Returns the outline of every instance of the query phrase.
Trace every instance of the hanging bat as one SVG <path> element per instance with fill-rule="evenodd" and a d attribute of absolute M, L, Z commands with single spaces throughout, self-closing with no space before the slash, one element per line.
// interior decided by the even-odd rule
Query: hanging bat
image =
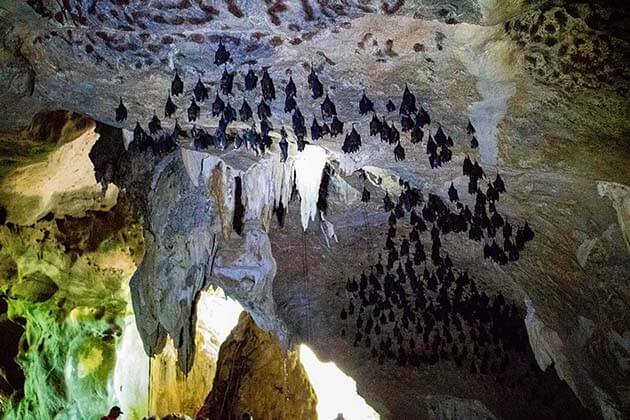
<path fill-rule="evenodd" d="M 290 76 L 290 78 L 286 86 L 285 87 L 285 94 L 287 98 L 296 96 L 297 92 L 296 86 L 292 78 L 292 76 Z"/>
<path fill-rule="evenodd" d="M 191 101 L 191 103 L 187 110 L 188 121 L 190 122 L 194 122 L 195 121 L 199 118 L 200 114 L 200 108 L 193 97 Z"/>
<path fill-rule="evenodd" d="M 378 117 L 377 116 L 375 112 L 374 114 L 371 121 L 370 122 L 370 135 L 373 136 L 380 135 L 382 130 L 382 124 Z"/>
<path fill-rule="evenodd" d="M 261 81 L 262 95 L 264 99 L 270 101 L 275 100 L 276 97 L 274 84 L 272 79 L 269 74 L 266 67 L 263 71 L 263 75 Z"/>
<path fill-rule="evenodd" d="M 258 77 L 251 68 L 250 68 L 248 72 L 245 77 L 245 89 L 248 91 L 254 90 L 256 88 L 258 80 Z"/>
<path fill-rule="evenodd" d="M 401 114 L 400 120 L 401 124 L 401 128 L 403 132 L 409 131 L 413 129 L 415 125 L 414 119 L 408 114 Z"/>
<path fill-rule="evenodd" d="M 399 141 L 397 145 L 394 149 L 394 153 L 395 159 L 397 161 L 404 161 L 405 159 L 405 151 L 400 142 Z"/>
<path fill-rule="evenodd" d="M 218 92 L 217 91 L 215 99 L 212 105 L 212 116 L 217 116 L 221 114 L 225 108 L 225 104 L 223 100 L 220 97 Z"/>
<path fill-rule="evenodd" d="M 166 117 L 170 118 L 177 111 L 177 107 L 173 102 L 170 95 L 169 93 L 167 101 L 165 105 L 165 109 L 164 113 Z"/>
<path fill-rule="evenodd" d="M 177 96 L 183 93 L 183 82 L 180 77 L 177 70 L 174 78 L 171 84 L 171 93 L 173 96 Z"/>
<path fill-rule="evenodd" d="M 294 96 L 289 96 L 287 95 L 285 100 L 284 111 L 285 113 L 289 113 L 293 111 L 297 106 Z"/>
<path fill-rule="evenodd" d="M 126 108 L 123 103 L 122 98 L 120 98 L 120 101 L 118 106 L 115 111 L 115 118 L 116 122 L 121 122 L 127 119 L 127 115 L 128 113 Z"/>
<path fill-rule="evenodd" d="M 362 115 L 367 115 L 369 111 L 370 112 L 374 112 L 373 103 L 366 95 L 363 91 L 363 95 L 359 103 L 359 108 L 361 116 Z"/>
<path fill-rule="evenodd" d="M 400 114 L 409 114 L 407 115 L 413 114 L 417 112 L 416 103 L 416 99 L 414 95 L 410 92 L 406 84 L 405 88 L 400 109 Z"/>
<path fill-rule="evenodd" d="M 222 93 L 227 96 L 231 94 L 232 92 L 233 86 L 233 82 L 234 74 L 232 73 L 228 73 L 226 68 L 224 68 L 220 82 L 220 88 Z"/>
<path fill-rule="evenodd" d="M 269 106 L 265 101 L 264 97 L 258 105 L 257 109 L 257 113 L 260 120 L 270 117 L 271 117 L 271 110 Z"/>
<path fill-rule="evenodd" d="M 338 135 L 343 133 L 343 129 L 344 123 L 339 120 L 335 114 L 331 123 L 330 129 L 330 133 L 332 137 L 336 137 Z"/>
<path fill-rule="evenodd" d="M 194 98 L 195 96 L 196 100 L 200 102 L 204 102 L 209 96 L 208 90 L 207 89 L 199 77 L 197 82 L 193 90 Z"/>
<path fill-rule="evenodd" d="M 251 108 L 245 98 L 243 98 L 243 102 L 241 107 L 239 111 L 240 119 L 240 120 L 244 122 L 250 120 L 252 117 L 253 113 Z"/>
<path fill-rule="evenodd" d="M 230 57 L 230 54 L 226 49 L 221 40 L 219 43 L 216 53 L 215 51 L 215 55 L 214 64 L 217 65 L 222 65 L 229 61 Z"/>
<path fill-rule="evenodd" d="M 314 142 L 315 141 L 319 140 L 322 136 L 322 128 L 315 117 L 313 117 L 313 119 L 311 127 L 311 138 Z"/>
<path fill-rule="evenodd" d="M 308 77 L 308 81 L 310 89 L 311 89 L 312 97 L 314 99 L 316 99 L 322 96 L 323 96 L 323 86 L 313 68 L 311 68 L 311 72 Z"/>
<path fill-rule="evenodd" d="M 342 151 L 345 153 L 354 153 L 360 150 L 361 144 L 361 138 L 355 128 L 353 123 L 351 132 L 346 135 L 344 142 L 342 146 Z"/>
<path fill-rule="evenodd" d="M 324 119 L 331 118 L 337 114 L 336 107 L 329 97 L 328 93 L 325 99 L 322 103 L 320 107 L 321 109 L 322 116 Z"/>
<path fill-rule="evenodd" d="M 148 125 L 149 130 L 152 135 L 162 130 L 161 123 L 161 122 L 157 116 L 154 111 L 153 116 L 151 120 Z"/>

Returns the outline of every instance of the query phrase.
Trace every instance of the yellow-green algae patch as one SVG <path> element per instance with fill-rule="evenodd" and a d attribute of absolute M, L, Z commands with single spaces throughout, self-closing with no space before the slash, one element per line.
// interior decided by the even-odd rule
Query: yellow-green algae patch
<path fill-rule="evenodd" d="M 115 363 L 116 347 L 128 309 L 128 282 L 142 254 L 142 236 L 140 226 L 119 222 L 128 220 L 120 208 L 111 213 L 91 213 L 87 218 L 73 219 L 73 227 L 84 226 L 84 230 L 78 229 L 85 237 L 71 238 L 64 234 L 62 221 L 41 221 L 32 227 L 0 227 L 0 289 L 7 297 L 9 319 L 25 319 L 25 330 L 20 343 L 18 362 L 25 374 L 23 394 L 18 392 L 7 398 L 0 407 L 4 419 L 43 418 L 96 418 L 106 412 L 111 402 L 108 388 Z"/>

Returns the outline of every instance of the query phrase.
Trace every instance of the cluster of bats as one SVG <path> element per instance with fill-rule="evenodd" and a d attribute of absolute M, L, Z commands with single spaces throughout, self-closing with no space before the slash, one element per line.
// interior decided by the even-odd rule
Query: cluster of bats
<path fill-rule="evenodd" d="M 378 262 L 357 278 L 347 278 L 346 285 L 348 301 L 339 314 L 342 321 L 354 329 L 354 346 L 364 346 L 381 365 L 389 359 L 402 366 L 419 366 L 451 360 L 459 367 L 467 366 L 471 373 L 492 374 L 501 382 L 509 366 L 526 366 L 531 363 L 526 330 L 518 309 L 499 293 L 492 298 L 478 288 L 467 272 L 455 269 L 451 258 L 442 251 L 442 237 L 449 234 L 466 234 L 472 241 L 493 240 L 484 246 L 484 256 L 502 265 L 517 260 L 526 243 L 534 239 L 534 233 L 526 222 L 523 226 L 514 227 L 497 211 L 496 204 L 506 191 L 503 179 L 497 174 L 493 182 L 488 182 L 485 192 L 479 188 L 479 182 L 485 178 L 483 167 L 466 156 L 462 173 L 469 178 L 468 193 L 477 196 L 473 210 L 460 201 L 459 194 L 452 182 L 448 190 L 448 202 L 431 193 L 425 201 L 422 192 L 400 179 L 402 191 L 396 201 L 386 191 L 383 201 L 383 209 L 389 216 L 385 243 L 386 259 L 379 254 Z M 372 196 L 364 183 L 362 201 L 369 202 Z M 496 243 L 497 229 L 502 229 L 503 249 Z M 430 239 L 431 245 L 430 256 L 425 248 Z M 537 370 L 527 368 L 525 376 Z M 512 388 L 517 385 L 516 379 L 508 385 Z M 340 333 L 346 337 L 346 326 Z"/>
<path fill-rule="evenodd" d="M 245 92 L 254 91 L 260 86 L 261 97 L 256 107 L 258 125 L 254 119 L 254 110 L 244 96 L 238 112 L 221 97 L 233 96 L 235 73 L 230 73 L 225 66 L 210 112 L 213 117 L 219 117 L 218 127 L 211 133 L 194 125 L 189 131 L 182 129 L 176 118 L 173 130 L 167 131 L 162 128 L 161 122 L 155 112 L 149 124 L 147 134 L 138 121 L 134 130 L 133 150 L 145 150 L 149 148 L 155 153 L 169 152 L 177 146 L 179 138 L 191 138 L 196 149 L 206 149 L 211 146 L 223 151 L 231 142 L 236 150 L 243 146 L 259 155 L 272 146 L 273 142 L 269 134 L 274 128 L 270 120 L 272 113 L 270 103 L 276 99 L 276 88 L 267 68 L 263 68 L 260 77 L 251 67 L 243 79 Z M 324 97 L 320 105 L 321 123 L 314 115 L 309 128 L 297 103 L 297 87 L 291 76 L 284 89 L 285 96 L 284 113 L 291 114 L 291 124 L 297 143 L 298 151 L 302 151 L 307 143 L 307 135 L 310 130 L 310 141 L 315 142 L 327 135 L 333 138 L 344 134 L 345 123 L 339 119 L 336 106 L 328 94 L 324 95 L 324 87 L 313 67 L 308 77 L 310 96 L 314 100 Z M 415 97 L 406 85 L 399 109 L 399 121 L 402 132 L 410 132 L 411 144 L 421 143 L 428 129 L 428 136 L 426 150 L 432 169 L 451 160 L 452 154 L 450 149 L 454 144 L 452 138 L 446 135 L 440 126 L 433 136 L 430 129 L 431 118 L 421 105 L 418 110 Z M 405 150 L 401 143 L 401 134 L 394 121 L 388 120 L 385 114 L 378 118 L 373 102 L 364 92 L 358 106 L 361 115 L 374 114 L 369 125 L 369 134 L 388 144 L 395 145 L 393 152 L 396 160 L 405 160 Z M 194 123 L 201 117 L 201 104 L 209 99 L 209 90 L 199 77 L 192 91 L 193 95 L 186 113 L 189 122 Z M 184 94 L 184 82 L 176 71 L 164 108 L 164 117 L 171 118 L 177 114 L 178 108 L 171 97 Z M 346 133 L 342 148 L 343 153 L 354 153 L 360 150 L 362 143 L 361 135 L 353 123 Z M 230 52 L 219 42 L 214 61 L 215 65 L 225 65 L 230 59 Z M 288 157 L 288 132 L 281 126 L 279 145 L 282 162 Z M 229 124 L 237 120 L 249 122 L 252 126 L 233 135 L 227 131 Z M 127 120 L 128 112 L 121 98 L 116 111 L 116 122 Z M 468 131 L 473 134 L 471 144 L 473 148 L 479 146 L 473 128 L 469 121 Z M 390 116 L 397 108 L 391 99 L 384 106 Z"/>

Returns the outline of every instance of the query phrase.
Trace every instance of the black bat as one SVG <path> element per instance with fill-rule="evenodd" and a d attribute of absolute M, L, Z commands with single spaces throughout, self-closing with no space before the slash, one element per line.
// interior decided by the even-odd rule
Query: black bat
<path fill-rule="evenodd" d="M 259 103 L 257 108 L 257 112 L 259 119 L 263 120 L 265 118 L 271 117 L 271 110 L 269 106 L 265 101 L 265 99 L 261 99 L 260 103 Z"/>
<path fill-rule="evenodd" d="M 225 47 L 221 41 L 219 41 L 219 44 L 217 50 L 215 54 L 214 64 L 218 65 L 222 65 L 229 61 L 230 57 L 230 53 L 227 51 Z"/>
<path fill-rule="evenodd" d="M 424 134 L 423 130 L 416 123 L 413 128 L 410 134 L 410 139 L 411 143 L 416 144 L 421 143 L 423 138 Z"/>
<path fill-rule="evenodd" d="M 243 98 L 243 102 L 241 107 L 239 111 L 240 118 L 243 122 L 247 121 L 251 119 L 253 114 L 252 110 L 245 98 Z"/>
<path fill-rule="evenodd" d="M 467 130 L 467 134 L 475 134 L 476 131 L 470 120 L 468 120 Z"/>
<path fill-rule="evenodd" d="M 409 131 L 413 129 L 415 125 L 415 123 L 412 117 L 408 114 L 402 114 L 400 119 L 401 123 L 401 128 L 403 132 Z"/>
<path fill-rule="evenodd" d="M 115 111 L 116 117 L 115 115 L 115 119 L 117 122 L 121 122 L 127 119 L 127 117 L 128 113 L 126 108 L 123 103 L 122 98 L 120 98 L 120 101 L 118 106 Z"/>
<path fill-rule="evenodd" d="M 459 199 L 457 189 L 455 188 L 453 183 L 451 183 L 449 188 L 448 191 L 449 200 L 452 202 L 457 202 Z"/>
<path fill-rule="evenodd" d="M 315 141 L 319 140 L 322 136 L 322 128 L 315 117 L 313 117 L 313 119 L 311 127 L 311 137 L 313 141 Z"/>
<path fill-rule="evenodd" d="M 342 146 L 342 151 L 345 153 L 353 153 L 358 152 L 361 146 L 361 138 L 359 134 L 356 130 L 353 123 L 351 132 L 346 135 L 344 142 Z"/>
<path fill-rule="evenodd" d="M 258 77 L 251 68 L 250 68 L 248 72 L 245 77 L 245 89 L 249 91 L 255 89 L 257 85 L 258 79 Z"/>
<path fill-rule="evenodd" d="M 364 185 L 363 189 L 361 201 L 365 203 L 367 203 L 370 201 L 371 195 L 369 191 Z"/>
<path fill-rule="evenodd" d="M 177 111 L 177 107 L 173 102 L 171 98 L 170 93 L 167 100 L 167 101 L 165 105 L 165 112 L 164 110 L 165 117 L 169 117 L 169 118 Z"/>
<path fill-rule="evenodd" d="M 297 92 L 296 86 L 292 78 L 292 76 L 290 76 L 290 78 L 286 86 L 285 87 L 285 95 L 288 97 L 292 97 L 296 96 Z"/>
<path fill-rule="evenodd" d="M 361 115 L 365 115 L 369 112 L 374 112 L 373 103 L 366 95 L 364 91 L 362 98 L 359 103 L 359 107 L 360 113 Z"/>
<path fill-rule="evenodd" d="M 293 111 L 297 106 L 294 96 L 291 96 L 287 95 L 285 100 L 284 111 L 285 113 L 289 113 Z"/>
<path fill-rule="evenodd" d="M 236 112 L 232 106 L 228 102 L 223 112 L 223 117 L 228 124 L 234 121 L 236 121 Z"/>
<path fill-rule="evenodd" d="M 390 98 L 386 104 L 386 109 L 388 112 L 392 112 L 396 110 L 396 107 L 392 100 Z"/>
<path fill-rule="evenodd" d="M 416 99 L 414 95 L 410 92 L 406 84 L 405 88 L 400 109 L 400 114 L 409 114 L 407 115 L 413 114 L 417 112 L 416 103 Z"/>
<path fill-rule="evenodd" d="M 200 108 L 197 104 L 194 98 L 192 98 L 191 103 L 187 110 L 188 121 L 190 122 L 194 122 L 195 121 L 199 118 L 200 114 Z"/>
<path fill-rule="evenodd" d="M 152 118 L 148 125 L 149 130 L 151 134 L 154 134 L 162 130 L 161 123 L 161 122 L 155 113 L 154 113 Z"/>
<path fill-rule="evenodd" d="M 429 125 L 431 124 L 431 120 L 429 114 L 425 111 L 423 107 L 421 107 L 419 112 L 418 113 L 416 118 L 417 118 L 416 124 L 420 127 L 424 127 L 425 125 Z"/>
<path fill-rule="evenodd" d="M 276 96 L 274 84 L 268 72 L 268 69 L 265 68 L 263 71 L 263 75 L 261 81 L 262 94 L 264 99 L 270 101 L 275 100 Z"/>
<path fill-rule="evenodd" d="M 329 118 L 331 118 L 337 114 L 336 107 L 335 105 L 329 97 L 328 93 L 325 99 L 322 103 L 320 107 L 321 109 L 322 116 L 324 119 Z"/>
<path fill-rule="evenodd" d="M 405 159 L 405 150 L 402 146 L 400 142 L 399 141 L 397 145 L 394 149 L 394 153 L 395 159 L 397 161 L 404 161 Z"/>
<path fill-rule="evenodd" d="M 308 82 L 311 90 L 312 96 L 313 99 L 317 99 L 323 95 L 323 86 L 321 82 L 319 81 L 318 77 L 313 68 L 312 68 L 310 73 L 308 77 Z"/>
<path fill-rule="evenodd" d="M 306 133 L 305 120 L 299 108 L 296 108 L 292 116 L 292 123 L 294 132 L 298 140 L 304 140 Z"/>
<path fill-rule="evenodd" d="M 374 114 L 371 121 L 370 122 L 370 135 L 373 136 L 380 135 L 382 130 L 382 124 L 378 117 L 377 116 L 375 112 Z"/>
<path fill-rule="evenodd" d="M 224 68 L 220 82 L 220 88 L 223 94 L 227 96 L 228 95 L 232 93 L 233 83 L 234 74 L 232 73 L 227 72 L 227 68 Z"/>
<path fill-rule="evenodd" d="M 221 114 L 225 108 L 225 104 L 223 100 L 220 97 L 218 92 L 217 91 L 215 99 L 212 105 L 212 116 L 217 116 Z"/>
<path fill-rule="evenodd" d="M 499 174 L 498 173 L 493 184 L 494 188 L 498 193 L 502 193 L 506 192 L 505 186 L 503 181 Z"/>
<path fill-rule="evenodd" d="M 207 89 L 199 77 L 197 82 L 193 90 L 193 93 L 197 101 L 202 102 L 204 102 L 209 96 L 208 90 Z"/>
<path fill-rule="evenodd" d="M 171 84 L 171 93 L 173 96 L 177 96 L 183 93 L 183 82 L 179 75 L 177 70 L 174 78 Z"/>
<path fill-rule="evenodd" d="M 330 134 L 332 137 L 336 137 L 338 135 L 343 133 L 343 129 L 344 123 L 339 120 L 335 114 L 331 123 L 330 128 Z"/>

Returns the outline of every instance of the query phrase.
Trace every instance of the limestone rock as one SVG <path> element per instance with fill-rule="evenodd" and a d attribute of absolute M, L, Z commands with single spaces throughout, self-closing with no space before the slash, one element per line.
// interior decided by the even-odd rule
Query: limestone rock
<path fill-rule="evenodd" d="M 607 182 L 598 182 L 598 191 L 601 196 L 609 198 L 612 202 L 613 206 L 617 213 L 619 225 L 623 234 L 629 253 L 630 251 L 630 188 L 622 184 Z"/>
<path fill-rule="evenodd" d="M 430 418 L 436 420 L 496 420 L 496 418 L 479 400 L 469 400 L 444 396 L 437 396 L 432 395 L 425 397 L 426 403 Z"/>
<path fill-rule="evenodd" d="M 243 312 L 236 328 L 222 345 L 219 354 L 219 359 L 212 392 L 208 395 L 204 406 L 197 415 L 197 419 L 226 419 L 239 418 L 244 413 L 249 413 L 256 419 L 317 419 L 315 410 L 317 399 L 299 359 L 298 351 L 287 352 L 274 337 L 258 328 L 250 316 Z"/>
<path fill-rule="evenodd" d="M 190 370 L 194 356 L 195 315 L 193 310 L 198 294 L 206 285 L 206 268 L 210 260 L 213 234 L 209 228 L 216 216 L 210 202 L 203 191 L 193 185 L 187 175 L 182 162 L 176 154 L 170 154 L 154 175 L 154 188 L 148 198 L 147 224 L 145 229 L 146 247 L 145 257 L 130 283 L 137 322 L 147 353 L 153 355 L 160 352 L 165 345 L 167 334 L 171 337 L 177 350 L 180 368 L 186 373 Z"/>

